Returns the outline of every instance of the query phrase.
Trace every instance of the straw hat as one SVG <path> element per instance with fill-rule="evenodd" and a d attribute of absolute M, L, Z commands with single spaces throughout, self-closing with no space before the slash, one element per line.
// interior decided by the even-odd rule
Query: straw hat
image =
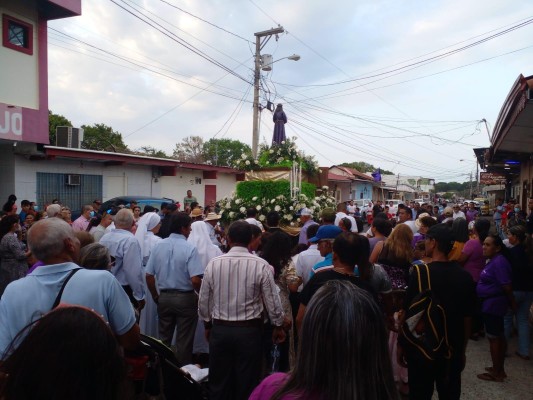
<path fill-rule="evenodd" d="M 209 212 L 204 220 L 205 222 L 215 220 L 219 220 L 221 217 L 222 216 L 213 212 L 210 212 L 210 214 Z"/>
<path fill-rule="evenodd" d="M 191 211 L 190 216 L 192 218 L 196 218 L 202 216 L 203 214 L 202 210 L 199 208 L 195 208 Z"/>

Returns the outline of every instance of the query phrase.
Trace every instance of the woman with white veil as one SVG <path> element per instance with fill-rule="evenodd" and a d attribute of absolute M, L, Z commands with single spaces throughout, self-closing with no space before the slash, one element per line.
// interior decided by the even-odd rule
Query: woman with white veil
<path fill-rule="evenodd" d="M 223 254 L 219 247 L 213 244 L 212 244 L 206 222 L 202 221 L 197 221 L 192 223 L 191 228 L 191 232 L 187 240 L 195 246 L 200 257 L 204 270 L 211 259 Z M 199 319 L 196 330 L 193 347 L 193 354 L 209 354 L 209 345 L 205 338 L 205 333 L 203 321 Z"/>
<path fill-rule="evenodd" d="M 137 228 L 135 235 L 140 245 L 143 263 L 143 269 L 147 263 L 152 250 L 157 242 L 163 240 L 156 235 L 161 226 L 161 218 L 156 212 L 150 212 L 143 215 L 138 222 Z M 139 322 L 141 333 L 152 337 L 159 338 L 158 320 L 157 311 L 157 306 L 150 295 L 146 295 L 146 303 L 141 315 Z M 145 274 L 143 270 L 143 279 L 145 279 Z"/>

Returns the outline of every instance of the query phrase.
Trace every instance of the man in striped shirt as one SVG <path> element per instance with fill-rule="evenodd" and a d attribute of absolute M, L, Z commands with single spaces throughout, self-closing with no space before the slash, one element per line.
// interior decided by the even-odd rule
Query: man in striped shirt
<path fill-rule="evenodd" d="M 247 399 L 260 380 L 262 360 L 262 347 L 261 340 L 263 303 L 266 308 L 271 322 L 274 326 L 273 335 L 274 344 L 285 341 L 285 332 L 283 328 L 285 320 L 279 296 L 272 273 L 266 261 L 249 253 L 247 248 L 252 236 L 251 225 L 244 221 L 236 221 L 229 227 L 228 234 L 229 252 L 210 261 L 206 268 L 199 296 L 199 316 L 204 322 L 210 350 L 209 369 L 209 381 L 212 400 L 227 399 Z"/>

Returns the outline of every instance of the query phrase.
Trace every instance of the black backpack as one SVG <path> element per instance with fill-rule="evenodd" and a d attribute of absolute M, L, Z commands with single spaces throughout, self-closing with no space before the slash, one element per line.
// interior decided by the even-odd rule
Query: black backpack
<path fill-rule="evenodd" d="M 444 309 L 431 289 L 430 272 L 427 264 L 413 265 L 412 273 L 417 274 L 418 280 L 418 293 L 411 302 L 407 310 L 405 310 L 405 317 L 401 329 L 403 338 L 402 342 L 409 348 L 409 353 L 419 358 L 428 362 L 432 362 L 437 360 L 450 359 L 451 355 L 451 350 L 448 339 L 446 315 Z"/>

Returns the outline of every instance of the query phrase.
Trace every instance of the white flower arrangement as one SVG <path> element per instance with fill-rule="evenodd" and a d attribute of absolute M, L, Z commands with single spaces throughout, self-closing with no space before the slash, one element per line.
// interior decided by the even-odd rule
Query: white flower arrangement
<path fill-rule="evenodd" d="M 248 160 L 246 160 L 245 163 L 246 165 L 250 165 L 250 161 Z"/>
<path fill-rule="evenodd" d="M 254 208 L 258 211 L 257 219 L 262 222 L 266 220 L 266 213 L 274 210 L 282 215 L 282 223 L 296 227 L 301 222 L 298 215 L 302 208 L 307 207 L 312 211 L 315 220 L 318 220 L 320 212 L 324 207 L 335 207 L 335 199 L 326 193 L 316 198 L 315 200 L 309 201 L 309 197 L 301 194 L 294 199 L 283 195 L 279 195 L 274 198 L 261 198 L 254 196 L 248 199 L 239 197 L 235 194 L 221 200 L 220 205 L 224 210 L 222 213 L 224 223 L 230 223 L 236 220 L 244 218 L 247 208 Z"/>

